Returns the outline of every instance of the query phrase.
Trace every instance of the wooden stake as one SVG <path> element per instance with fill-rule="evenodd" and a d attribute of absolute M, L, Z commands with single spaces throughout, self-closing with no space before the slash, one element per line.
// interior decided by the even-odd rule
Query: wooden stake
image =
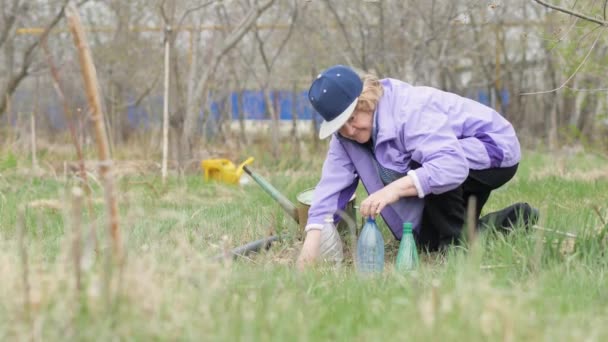
<path fill-rule="evenodd" d="M 12 108 L 11 95 L 7 93 L 6 95 L 5 93 L 6 101 L 6 110 L 8 122 L 8 129 L 7 136 L 10 138 L 6 140 L 11 143 L 12 143 L 14 138 L 13 131 L 12 120 L 13 122 L 12 113 Z"/>
<path fill-rule="evenodd" d="M 76 290 L 77 303 L 80 302 L 82 291 L 81 270 L 82 248 L 82 235 L 81 231 L 82 213 L 82 204 L 83 191 L 79 188 L 72 188 L 72 213 L 71 218 L 73 239 L 72 242 L 72 255 L 73 259 Z"/>
<path fill-rule="evenodd" d="M 22 268 L 22 278 L 24 294 L 24 301 L 23 305 L 25 317 L 28 322 L 30 321 L 30 312 L 31 302 L 29 276 L 28 257 L 27 248 L 25 245 L 25 237 L 26 233 L 25 220 L 25 208 L 20 207 L 18 211 L 17 223 L 18 237 L 19 248 L 21 260 Z"/>
<path fill-rule="evenodd" d="M 35 105 L 34 111 L 31 113 L 30 128 L 30 143 L 32 158 L 32 167 L 35 173 L 38 171 L 37 151 L 36 122 L 36 116 L 40 111 L 40 100 L 41 96 L 40 91 L 40 76 L 36 76 L 36 97 L 34 105 Z"/>
<path fill-rule="evenodd" d="M 55 90 L 63 106 L 64 113 L 66 117 L 71 139 L 76 151 L 78 160 L 80 179 L 81 177 L 82 187 L 86 195 L 89 218 L 92 222 L 91 224 L 90 235 L 92 239 L 94 251 L 98 249 L 97 242 L 97 229 L 95 221 L 93 218 L 94 213 L 91 189 L 89 185 L 82 148 L 76 129 L 74 116 L 68 101 L 65 96 L 65 92 L 62 88 L 59 70 L 54 62 L 48 47 L 46 39 L 43 39 L 41 43 L 49 65 L 51 73 L 51 79 Z M 80 108 L 78 108 L 78 114 L 77 118 L 80 119 Z M 64 164 L 64 171 L 65 169 L 65 162 Z"/>
<path fill-rule="evenodd" d="M 35 112 L 31 112 L 30 129 L 31 130 L 30 137 L 30 142 L 32 158 L 32 167 L 35 173 L 39 169 L 38 164 L 37 158 L 36 135 L 36 127 Z"/>
<path fill-rule="evenodd" d="M 93 60 L 87 41 L 85 33 L 81 23 L 79 15 L 74 7 L 70 5 L 67 10 L 68 23 L 73 36 L 75 45 L 78 51 L 88 102 L 92 112 L 91 120 L 93 121 L 97 147 L 100 162 L 99 171 L 105 190 L 106 208 L 109 221 L 109 228 L 113 244 L 113 249 L 114 255 L 120 259 L 122 255 L 122 241 L 119 226 L 119 216 L 118 205 L 115 193 L 112 172 L 112 161 L 109 152 L 109 145 L 104 120 L 99 92 L 98 93 L 99 85 Z"/>
<path fill-rule="evenodd" d="M 476 204 L 477 200 L 475 196 L 471 195 L 468 199 L 467 214 L 467 238 L 469 247 L 472 247 L 474 245 L 476 238 L 477 216 L 476 214 L 477 212 Z"/>

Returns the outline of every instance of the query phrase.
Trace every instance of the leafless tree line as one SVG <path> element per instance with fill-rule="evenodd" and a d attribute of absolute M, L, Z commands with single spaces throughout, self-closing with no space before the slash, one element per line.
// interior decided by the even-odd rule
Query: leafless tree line
<path fill-rule="evenodd" d="M 239 113 L 239 129 L 235 135 L 229 128 L 231 107 L 230 93 L 248 89 L 262 91 L 267 110 L 269 134 L 276 157 L 279 152 L 278 104 L 272 94 L 278 90 L 304 92 L 313 77 L 323 68 L 336 63 L 348 64 L 362 71 L 399 79 L 418 85 L 429 85 L 475 98 L 479 90 L 489 94 L 491 104 L 516 124 L 523 141 L 557 147 L 566 141 L 599 142 L 605 134 L 608 86 L 603 78 L 608 47 L 606 39 L 606 1 L 583 0 L 554 3 L 540 0 L 407 0 L 359 1 L 337 0 L 157 0 L 153 1 L 85 0 L 76 4 L 87 27 L 100 80 L 103 102 L 113 142 L 118 145 L 132 138 L 134 130 L 128 125 L 126 111 L 129 106 L 137 105 L 162 120 L 162 103 L 153 100 L 164 93 L 164 41 L 169 46 L 169 137 L 173 159 L 185 162 L 204 144 L 208 131 L 210 98 L 221 104 L 222 116 L 212 131 L 215 139 L 247 144 L 251 138 L 245 133 L 244 113 Z M 74 108 L 81 108 L 81 117 L 87 115 L 74 49 L 62 18 L 67 0 L 3 0 L 0 21 L 1 76 L 0 121 L 4 123 L 27 111 L 37 116 L 39 131 L 49 127 L 42 110 L 54 97 L 49 67 L 39 46 L 46 41 L 52 56 L 58 62 L 66 94 Z M 291 137 L 297 145 L 298 125 L 315 125 L 297 120 L 294 114 Z M 26 90 L 39 102 L 35 107 L 33 98 L 17 97 L 18 90 Z"/>

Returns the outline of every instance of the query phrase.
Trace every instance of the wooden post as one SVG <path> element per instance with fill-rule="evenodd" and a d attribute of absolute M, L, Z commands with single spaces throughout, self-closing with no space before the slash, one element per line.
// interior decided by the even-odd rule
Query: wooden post
<path fill-rule="evenodd" d="M 8 121 L 7 130 L 7 142 L 12 142 L 14 137 L 13 133 L 12 120 L 13 122 L 12 114 L 12 110 L 11 95 L 7 93 L 6 95 L 5 93 L 6 101 L 6 112 Z"/>
<path fill-rule="evenodd" d="M 167 25 L 165 29 L 165 48 L 164 71 L 164 87 L 163 110 L 163 124 L 162 157 L 162 168 L 161 173 L 163 186 L 166 182 L 168 150 L 169 114 L 169 92 L 170 70 L 170 46 L 171 26 Z"/>
<path fill-rule="evenodd" d="M 26 210 L 24 206 L 19 206 L 17 214 L 17 221 L 18 241 L 21 263 L 22 268 L 23 296 L 24 294 L 23 303 L 23 308 L 27 323 L 30 323 L 31 294 L 31 289 L 29 275 L 28 252 L 25 239 L 26 239 Z"/>
<path fill-rule="evenodd" d="M 105 192 L 106 208 L 108 216 L 110 234 L 112 239 L 114 256 L 120 259 L 122 256 L 122 241 L 119 226 L 119 214 L 118 205 L 115 193 L 112 171 L 112 161 L 109 152 L 109 146 L 100 97 L 98 91 L 99 85 L 93 60 L 87 41 L 86 35 L 82 26 L 79 15 L 74 7 L 70 5 L 67 10 L 68 23 L 73 36 L 75 46 L 77 47 L 88 101 L 92 113 L 91 120 L 93 121 L 97 147 L 99 156 L 99 168 L 100 176 L 103 181 Z"/>
<path fill-rule="evenodd" d="M 501 83 L 501 67 L 500 62 L 501 44 L 499 32 L 499 26 L 494 24 L 495 42 L 495 100 L 493 106 L 496 111 L 500 113 L 502 112 Z"/>
<path fill-rule="evenodd" d="M 315 115 L 316 111 L 312 108 L 311 117 L 311 131 L 313 146 L 313 150 L 316 151 L 319 149 L 319 142 L 317 130 L 317 126 L 318 126 L 315 120 Z M 314 67 L 311 69 L 312 73 L 312 79 L 315 79 L 317 76 L 316 70 Z"/>
<path fill-rule="evenodd" d="M 71 209 L 72 229 L 72 254 L 74 270 L 77 303 L 79 303 L 82 297 L 82 274 L 81 270 L 82 258 L 82 214 L 82 208 L 81 204 L 83 195 L 83 192 L 80 188 L 76 187 L 72 189 L 72 205 Z"/>
<path fill-rule="evenodd" d="M 35 173 L 38 169 L 37 152 L 36 125 L 36 116 L 40 109 L 40 100 L 41 96 L 40 91 L 40 75 L 36 79 L 36 95 L 35 106 L 34 110 L 31 114 L 30 127 L 30 143 L 32 158 L 32 167 Z"/>
<path fill-rule="evenodd" d="M 298 112 L 297 114 L 298 108 L 297 104 L 298 96 L 298 91 L 297 82 L 294 81 L 292 89 L 292 109 L 291 107 L 292 115 L 292 135 L 293 151 L 294 155 L 299 155 L 300 152 L 299 147 L 298 124 Z"/>
<path fill-rule="evenodd" d="M 467 242 L 470 249 L 475 244 L 476 238 L 477 232 L 476 234 L 477 226 L 477 198 L 473 195 L 468 198 L 467 215 Z"/>
<path fill-rule="evenodd" d="M 36 117 L 36 112 L 32 112 L 31 114 L 30 127 L 30 142 L 32 158 L 32 169 L 33 169 L 35 173 L 38 169 L 37 155 L 36 138 L 36 122 L 35 115 Z"/>

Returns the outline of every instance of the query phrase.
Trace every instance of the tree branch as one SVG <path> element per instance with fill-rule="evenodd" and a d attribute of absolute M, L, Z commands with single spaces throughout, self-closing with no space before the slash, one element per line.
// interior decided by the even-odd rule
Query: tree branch
<path fill-rule="evenodd" d="M 558 87 L 554 89 L 545 91 L 534 92 L 524 93 L 520 93 L 520 96 L 530 95 L 543 94 L 554 92 L 561 89 L 565 87 L 568 82 L 575 76 L 585 63 L 590 55 L 591 55 L 591 53 L 594 49 L 602 34 L 606 29 L 604 28 L 599 32 L 594 41 L 591 47 L 587 53 L 583 60 L 578 66 L 572 74 L 571 76 Z"/>
<path fill-rule="evenodd" d="M 136 107 L 140 105 L 140 104 L 151 92 L 157 85 L 160 78 L 161 73 L 156 73 L 152 81 L 143 91 L 143 92 L 136 96 L 134 101 L 131 101 L 124 104 L 120 101 L 115 100 L 106 95 L 101 95 L 104 97 L 104 101 L 107 101 L 113 105 L 118 107 L 118 110 L 123 110 L 127 108 L 132 106 Z M 115 84 L 120 84 L 117 82 L 111 82 Z"/>
<path fill-rule="evenodd" d="M 1 33 L 0 34 L 0 47 L 4 45 L 10 35 L 10 33 L 16 21 L 16 14 L 20 11 L 17 7 L 19 6 L 18 0 L 13 0 L 13 4 L 9 10 L 11 13 L 8 17 L 4 16 L 3 20 L 5 23 Z"/>
<path fill-rule="evenodd" d="M 165 0 L 162 0 L 158 6 L 160 14 L 163 19 L 165 26 L 169 25 L 170 24 L 170 20 L 167 15 L 164 9 L 164 6 Z"/>
<path fill-rule="evenodd" d="M 550 4 L 542 0 L 533 0 L 536 2 L 546 7 L 577 17 L 584 20 L 598 24 L 602 26 L 608 26 L 608 21 L 602 20 L 597 19 L 578 12 L 562 7 L 556 5 Z M 605 16 L 604 14 L 604 18 L 605 20 Z"/>
<path fill-rule="evenodd" d="M 351 53 L 353 57 L 358 59 L 357 63 L 360 67 L 362 64 L 362 60 L 353 46 L 344 22 L 340 17 L 338 13 L 329 0 L 325 0 L 325 4 L 332 14 L 345 40 L 348 49 Z"/>
<path fill-rule="evenodd" d="M 178 21 L 176 26 L 179 28 L 187 17 L 187 16 L 193 12 L 197 11 L 206 7 L 214 3 L 216 1 L 212 0 L 197 6 L 185 10 L 181 17 Z"/>
<path fill-rule="evenodd" d="M 48 25 L 36 41 L 32 42 L 25 50 L 21 67 L 17 74 L 11 76 L 7 83 L 6 87 L 4 89 L 4 94 L 12 95 L 20 83 L 28 74 L 32 63 L 35 51 L 42 41 L 46 39 L 50 32 L 59 22 L 63 18 L 67 4 L 70 0 L 63 0 L 62 5 L 59 11 Z M 0 117 L 5 113 L 7 104 L 6 96 L 3 96 L 0 100 Z"/>
<path fill-rule="evenodd" d="M 257 46 L 265 68 L 267 73 L 269 73 L 271 67 L 265 52 L 264 43 L 263 39 L 260 37 L 259 30 L 254 28 L 253 32 L 257 42 L 258 42 Z"/>
<path fill-rule="evenodd" d="M 284 48 L 289 40 L 294 30 L 296 23 L 296 22 L 298 15 L 298 7 L 297 2 L 294 1 L 294 9 L 292 13 L 291 20 L 288 30 L 288 31 L 284 38 L 280 43 L 275 55 L 272 58 L 270 63 L 271 67 L 272 68 Z"/>

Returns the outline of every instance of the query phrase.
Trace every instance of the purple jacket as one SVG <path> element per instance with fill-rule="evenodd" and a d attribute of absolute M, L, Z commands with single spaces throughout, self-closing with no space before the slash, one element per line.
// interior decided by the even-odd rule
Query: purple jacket
<path fill-rule="evenodd" d="M 415 87 L 396 79 L 382 79 L 381 83 L 384 89 L 384 94 L 378 103 L 375 113 L 378 131 L 375 143 L 375 158 L 384 167 L 411 176 L 420 196 L 403 198 L 384 209 L 381 215 L 397 239 L 401 238 L 403 222 L 412 222 L 415 231 L 419 231 L 424 203 L 424 196 L 431 193 L 438 194 L 454 189 L 466 180 L 470 168 L 476 170 L 513 166 L 520 161 L 520 146 L 512 125 L 493 109 L 470 99 L 429 87 Z M 328 152 L 323 166 L 321 178 L 315 189 L 305 230 L 322 228 L 324 216 L 344 207 L 357 188 L 360 178 L 368 193 L 373 193 L 384 187 L 376 168 L 369 149 L 336 133 L 331 138 Z M 423 165 L 415 170 L 410 170 L 411 160 Z"/>

